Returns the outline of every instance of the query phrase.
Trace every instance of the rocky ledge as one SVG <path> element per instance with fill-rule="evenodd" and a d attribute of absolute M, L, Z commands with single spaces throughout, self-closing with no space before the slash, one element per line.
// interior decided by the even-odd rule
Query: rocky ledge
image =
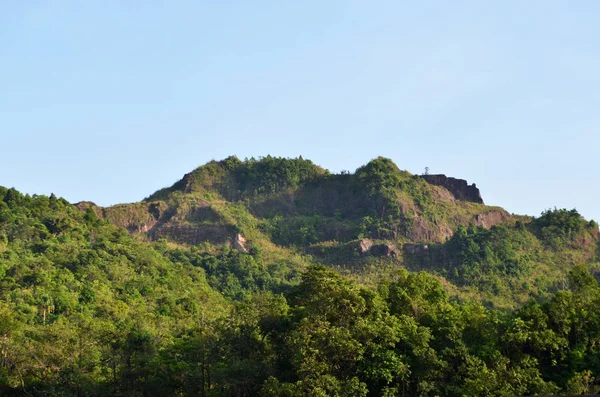
<path fill-rule="evenodd" d="M 479 190 L 474 183 L 469 185 L 466 180 L 449 177 L 443 174 L 437 174 L 435 175 L 422 175 L 422 178 L 426 180 L 430 184 L 443 187 L 449 191 L 458 200 L 473 202 L 482 204 L 484 203 Z"/>

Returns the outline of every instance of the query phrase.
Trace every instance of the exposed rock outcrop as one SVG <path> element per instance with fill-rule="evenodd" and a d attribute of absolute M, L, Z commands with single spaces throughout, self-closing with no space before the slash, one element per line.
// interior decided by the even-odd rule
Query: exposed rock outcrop
<path fill-rule="evenodd" d="M 390 257 L 394 257 L 399 256 L 400 252 L 394 244 L 374 244 L 373 240 L 367 239 L 360 239 L 355 247 L 356 250 L 362 255 L 383 256 Z"/>
<path fill-rule="evenodd" d="M 149 203 L 120 204 L 101 209 L 101 217 L 109 220 L 116 226 L 124 227 L 133 234 L 149 232 L 158 224 L 159 220 L 168 209 L 167 203 L 162 202 Z"/>
<path fill-rule="evenodd" d="M 247 247 L 246 246 L 247 241 L 243 236 L 242 234 L 238 233 L 237 233 L 233 241 L 233 247 L 237 250 L 243 253 L 248 253 L 249 251 Z"/>
<path fill-rule="evenodd" d="M 373 245 L 373 243 L 371 240 L 367 239 L 361 239 L 359 243 L 359 245 L 358 249 L 360 253 L 360 254 L 364 255 L 367 254 Z"/>
<path fill-rule="evenodd" d="M 99 218 L 108 219 L 113 224 L 117 226 L 126 228 L 129 232 L 133 234 L 149 232 L 158 222 L 168 208 L 167 204 L 163 202 L 155 202 L 150 204 L 144 203 L 120 204 L 109 207 L 100 207 L 89 201 L 83 201 L 75 204 L 78 209 L 83 212 L 91 208 Z"/>
<path fill-rule="evenodd" d="M 474 222 L 476 226 L 481 226 L 488 229 L 497 224 L 501 223 L 509 217 L 508 213 L 501 211 L 491 211 L 489 212 L 475 215 Z"/>
<path fill-rule="evenodd" d="M 372 246 L 369 252 L 374 256 L 376 256 L 397 257 L 400 253 L 400 252 L 396 247 L 394 244 L 378 244 Z"/>
<path fill-rule="evenodd" d="M 440 186 L 445 188 L 458 200 L 468 201 L 483 204 L 483 201 L 479 190 L 474 183 L 470 185 L 465 180 L 454 178 L 441 174 L 435 175 L 422 175 L 422 178 L 432 185 Z"/>
<path fill-rule="evenodd" d="M 434 199 L 442 201 L 447 201 L 453 203 L 455 203 L 456 199 L 452 193 L 447 189 L 441 186 L 434 186 L 436 185 L 432 186 L 432 195 Z"/>
<path fill-rule="evenodd" d="M 438 225 L 434 223 L 421 218 L 415 218 L 411 228 L 407 236 L 411 241 L 420 242 L 430 241 L 443 242 L 452 236 L 453 232 L 447 225 L 443 224 Z"/>

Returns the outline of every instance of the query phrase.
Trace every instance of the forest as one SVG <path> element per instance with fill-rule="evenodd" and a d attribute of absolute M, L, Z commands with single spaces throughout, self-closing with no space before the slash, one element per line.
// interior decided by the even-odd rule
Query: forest
<path fill-rule="evenodd" d="M 92 204 L 74 205 L 54 195 L 28 195 L 0 186 L 0 396 L 341 396 L 532 396 L 600 393 L 600 308 L 598 223 L 586 220 L 575 210 L 549 209 L 536 218 L 506 214 L 501 209 L 452 199 L 449 192 L 398 169 L 390 160 L 378 158 L 353 173 L 333 174 L 304 159 L 267 158 L 242 160 L 233 157 L 203 166 L 137 204 L 101 208 Z M 390 249 L 361 253 L 356 247 L 367 241 Z M 475 221 L 492 212 L 500 214 L 495 225 L 477 225 Z M 212 237 L 200 240 L 188 230 L 206 230 Z M 236 247 L 235 236 L 246 236 Z"/>

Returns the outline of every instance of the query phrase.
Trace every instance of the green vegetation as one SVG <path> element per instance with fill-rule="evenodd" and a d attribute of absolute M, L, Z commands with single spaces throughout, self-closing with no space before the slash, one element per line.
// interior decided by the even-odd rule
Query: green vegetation
<path fill-rule="evenodd" d="M 584 220 L 575 210 L 550 209 L 537 218 L 511 216 L 499 208 L 455 199 L 449 191 L 399 169 L 389 159 L 377 158 L 353 173 L 334 175 L 306 160 L 269 157 L 242 161 L 233 157 L 198 168 L 171 187 L 157 192 L 143 202 L 103 208 L 85 202 L 75 206 L 53 195 L 32 197 L 0 186 L 0 395 L 29 396 L 289 396 L 501 396 L 600 393 L 600 308 L 598 223 Z"/>
<path fill-rule="evenodd" d="M 90 207 L 84 214 L 65 201 L 52 196 L 25 196 L 12 189 L 0 188 L 0 295 L 0 384 L 29 395 L 134 395 L 155 388 L 150 382 L 153 358 L 157 351 L 170 347 L 198 325 L 199 318 L 212 322 L 227 312 L 228 304 L 221 296 L 210 288 L 202 269 L 170 261 L 149 245 L 136 241 L 126 231 L 98 218 Z M 143 386 L 138 379 L 145 379 Z"/>
<path fill-rule="evenodd" d="M 475 291 L 490 304 L 499 307 L 514 307 L 516 303 L 524 303 L 532 297 L 549 297 L 560 289 L 564 289 L 568 272 L 574 265 L 586 263 L 597 269 L 597 237 L 598 229 L 593 222 L 587 222 L 574 210 L 548 210 L 528 225 L 519 220 L 511 225 L 496 225 L 488 229 L 471 225 L 467 227 L 460 226 L 450 239 L 443 244 L 433 244 L 428 246 L 427 252 L 420 251 L 407 257 L 407 265 L 413 269 L 424 269 L 442 276 L 456 285 L 468 290 Z M 586 247 L 585 241 L 596 243 Z"/>
<path fill-rule="evenodd" d="M 320 176 L 328 175 L 328 172 L 313 164 L 310 160 L 299 159 L 290 159 L 268 156 L 257 160 L 253 158 L 241 161 L 234 155 L 221 161 L 213 161 L 198 168 L 173 185 L 171 188 L 163 189 L 150 196 L 146 201 L 153 201 L 157 199 L 166 198 L 169 194 L 177 191 L 194 192 L 203 192 L 212 188 L 228 200 L 235 201 L 254 197 L 264 194 L 271 194 L 289 189 L 296 189 L 306 183 L 316 179 Z"/>
<path fill-rule="evenodd" d="M 588 227 L 592 230 L 597 229 L 598 225 L 593 221 L 587 223 L 579 214 L 575 209 L 568 211 L 565 209 L 544 211 L 541 217 L 536 220 L 534 225 L 537 229 L 539 235 L 545 244 L 555 249 L 560 249 L 572 244 L 576 237 L 580 236 L 583 230 Z"/>
<path fill-rule="evenodd" d="M 332 240 L 347 242 L 357 238 L 399 239 L 403 241 L 422 240 L 422 235 L 433 236 L 434 241 L 444 241 L 444 230 L 456 229 L 460 224 L 467 224 L 478 214 L 503 210 L 475 203 L 446 201 L 439 198 L 441 188 L 430 185 L 421 178 L 400 170 L 391 160 L 380 157 L 359 168 L 354 174 L 345 173 L 334 175 L 306 160 L 269 157 L 241 161 L 234 156 L 221 161 L 213 161 L 198 168 L 170 187 L 160 190 L 149 197 L 144 201 L 161 205 L 165 202 L 181 211 L 181 201 L 202 200 L 215 204 L 223 202 L 239 203 L 256 218 L 261 229 L 273 241 L 282 246 L 304 247 L 309 244 Z M 424 222 L 414 222 L 418 218 Z"/>
<path fill-rule="evenodd" d="M 267 291 L 278 293 L 288 290 L 290 286 L 297 283 L 299 279 L 299 271 L 292 271 L 282 264 L 272 263 L 267 266 L 261 258 L 260 251 L 253 249 L 252 254 L 246 254 L 224 247 L 220 248 L 218 253 L 211 253 L 193 246 L 190 250 L 178 248 L 173 250 L 164 249 L 164 254 L 175 263 L 182 264 L 187 267 L 193 266 L 202 268 L 211 287 L 217 290 L 226 297 L 239 300 L 258 292 Z"/>

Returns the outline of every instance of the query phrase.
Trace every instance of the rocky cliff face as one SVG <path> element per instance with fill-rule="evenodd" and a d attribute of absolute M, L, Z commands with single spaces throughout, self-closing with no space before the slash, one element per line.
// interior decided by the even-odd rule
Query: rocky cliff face
<path fill-rule="evenodd" d="M 456 199 L 466 201 L 483 204 L 484 203 L 479 190 L 474 183 L 469 185 L 466 180 L 459 179 L 440 174 L 435 175 L 423 175 L 422 178 L 426 180 L 430 184 L 443 187 L 449 191 Z"/>
<path fill-rule="evenodd" d="M 141 235 L 150 240 L 157 240 L 164 238 L 177 243 L 194 245 L 204 242 L 209 242 L 215 244 L 225 244 L 232 241 L 236 243 L 239 239 L 236 234 L 234 225 L 221 222 L 219 216 L 206 201 L 198 200 L 191 206 L 183 208 L 170 208 L 167 203 L 160 201 L 149 203 L 142 203 L 120 204 L 105 208 L 97 206 L 91 202 L 81 202 L 75 205 L 84 213 L 88 207 L 92 208 L 98 217 L 110 220 L 114 225 L 126 228 L 131 234 Z M 240 247 L 246 248 L 242 243 Z"/>

